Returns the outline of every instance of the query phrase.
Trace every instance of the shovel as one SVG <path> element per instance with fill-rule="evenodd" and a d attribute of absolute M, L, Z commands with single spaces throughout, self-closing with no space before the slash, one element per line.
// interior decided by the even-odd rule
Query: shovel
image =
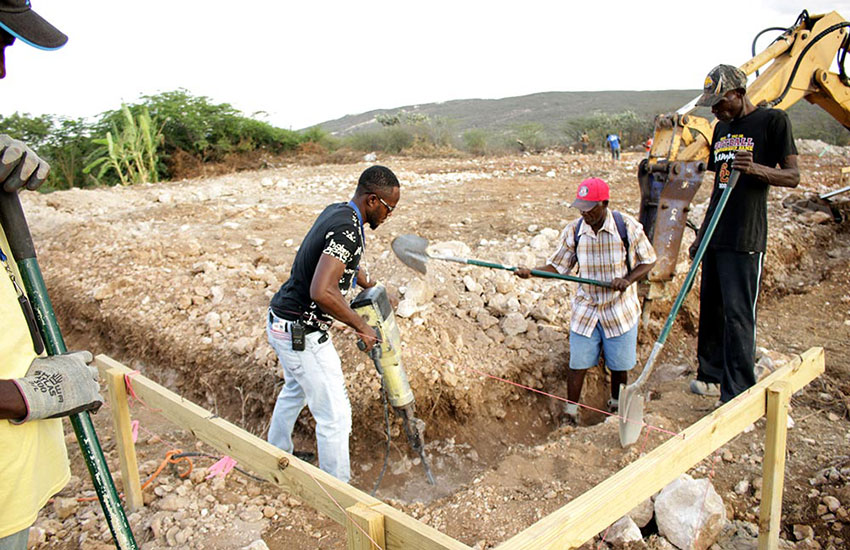
<path fill-rule="evenodd" d="M 450 256 L 437 256 L 431 255 L 427 252 L 428 240 L 417 235 L 407 234 L 395 238 L 391 244 L 393 251 L 402 262 L 409 267 L 423 274 L 427 272 L 427 260 L 434 260 L 447 261 L 489 268 L 506 270 L 515 272 L 518 268 L 514 266 L 508 266 L 501 264 L 473 259 Z M 610 282 L 606 282 L 538 270 L 530 270 L 533 276 L 565 280 L 608 288 L 612 287 Z"/>
<path fill-rule="evenodd" d="M 698 268 L 731 192 L 738 180 L 740 173 L 733 169 L 726 187 L 720 198 L 699 245 L 689 270 L 663 328 L 638 379 L 633 384 L 626 386 L 621 384 L 619 398 L 620 407 L 619 426 L 620 443 L 624 447 L 635 443 L 639 437 L 643 426 L 644 394 L 643 387 L 654 369 L 657 358 L 665 343 L 679 310 L 692 286 Z"/>
<path fill-rule="evenodd" d="M 64 341 L 57 322 L 36 257 L 35 250 L 17 192 L 6 192 L 0 189 L 0 220 L 19 270 L 27 293 L 35 311 L 36 320 L 49 355 L 59 355 L 67 351 Z M 134 550 L 138 548 L 112 479 L 88 411 L 70 415 L 70 421 L 78 441 L 96 492 L 117 548 L 121 550 Z"/>

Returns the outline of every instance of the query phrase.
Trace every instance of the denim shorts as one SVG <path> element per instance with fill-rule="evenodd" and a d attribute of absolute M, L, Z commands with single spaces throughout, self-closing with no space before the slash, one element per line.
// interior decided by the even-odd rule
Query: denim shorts
<path fill-rule="evenodd" d="M 611 338 L 605 337 L 601 324 L 598 322 L 590 338 L 571 331 L 569 339 L 570 349 L 570 369 L 577 370 L 589 369 L 598 363 L 601 351 L 604 351 L 606 367 L 613 371 L 627 371 L 632 369 L 637 362 L 636 351 L 638 326 L 637 324 L 624 334 Z"/>

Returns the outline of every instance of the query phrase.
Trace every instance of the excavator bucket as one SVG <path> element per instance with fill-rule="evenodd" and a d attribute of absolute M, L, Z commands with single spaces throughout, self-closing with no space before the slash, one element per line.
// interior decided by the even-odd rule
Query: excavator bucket
<path fill-rule="evenodd" d="M 640 220 L 657 253 L 657 263 L 649 275 L 649 281 L 668 281 L 673 278 L 691 201 L 699 188 L 705 171 L 705 163 L 700 161 L 660 163 L 655 164 L 644 161 L 639 168 L 639 180 L 641 192 L 641 201 Z"/>

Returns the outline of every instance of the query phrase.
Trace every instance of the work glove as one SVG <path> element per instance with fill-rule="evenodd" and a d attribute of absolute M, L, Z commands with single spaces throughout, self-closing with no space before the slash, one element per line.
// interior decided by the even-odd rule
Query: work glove
<path fill-rule="evenodd" d="M 0 181 L 5 192 L 15 192 L 25 186 L 30 190 L 35 190 L 47 179 L 50 168 L 49 164 L 33 152 L 27 145 L 4 134 L 0 134 Z"/>
<path fill-rule="evenodd" d="M 99 389 L 97 369 L 88 365 L 92 360 L 92 355 L 87 350 L 60 355 L 34 359 L 25 377 L 13 380 L 25 400 L 27 411 L 25 418 L 11 422 L 19 425 L 30 420 L 61 417 L 87 411 L 97 411 L 103 402 Z"/>

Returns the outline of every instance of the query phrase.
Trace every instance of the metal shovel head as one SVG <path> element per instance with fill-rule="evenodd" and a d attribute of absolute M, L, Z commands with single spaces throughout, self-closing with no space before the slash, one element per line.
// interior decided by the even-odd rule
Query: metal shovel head
<path fill-rule="evenodd" d="M 423 274 L 427 273 L 427 262 L 429 258 L 426 250 L 428 245 L 428 240 L 413 234 L 407 234 L 396 237 L 391 244 L 391 248 L 398 258 L 407 266 Z"/>
<path fill-rule="evenodd" d="M 635 443 L 639 439 L 643 424 L 644 400 L 642 388 L 638 387 L 621 385 L 619 397 L 619 433 L 621 445 L 625 447 Z"/>

